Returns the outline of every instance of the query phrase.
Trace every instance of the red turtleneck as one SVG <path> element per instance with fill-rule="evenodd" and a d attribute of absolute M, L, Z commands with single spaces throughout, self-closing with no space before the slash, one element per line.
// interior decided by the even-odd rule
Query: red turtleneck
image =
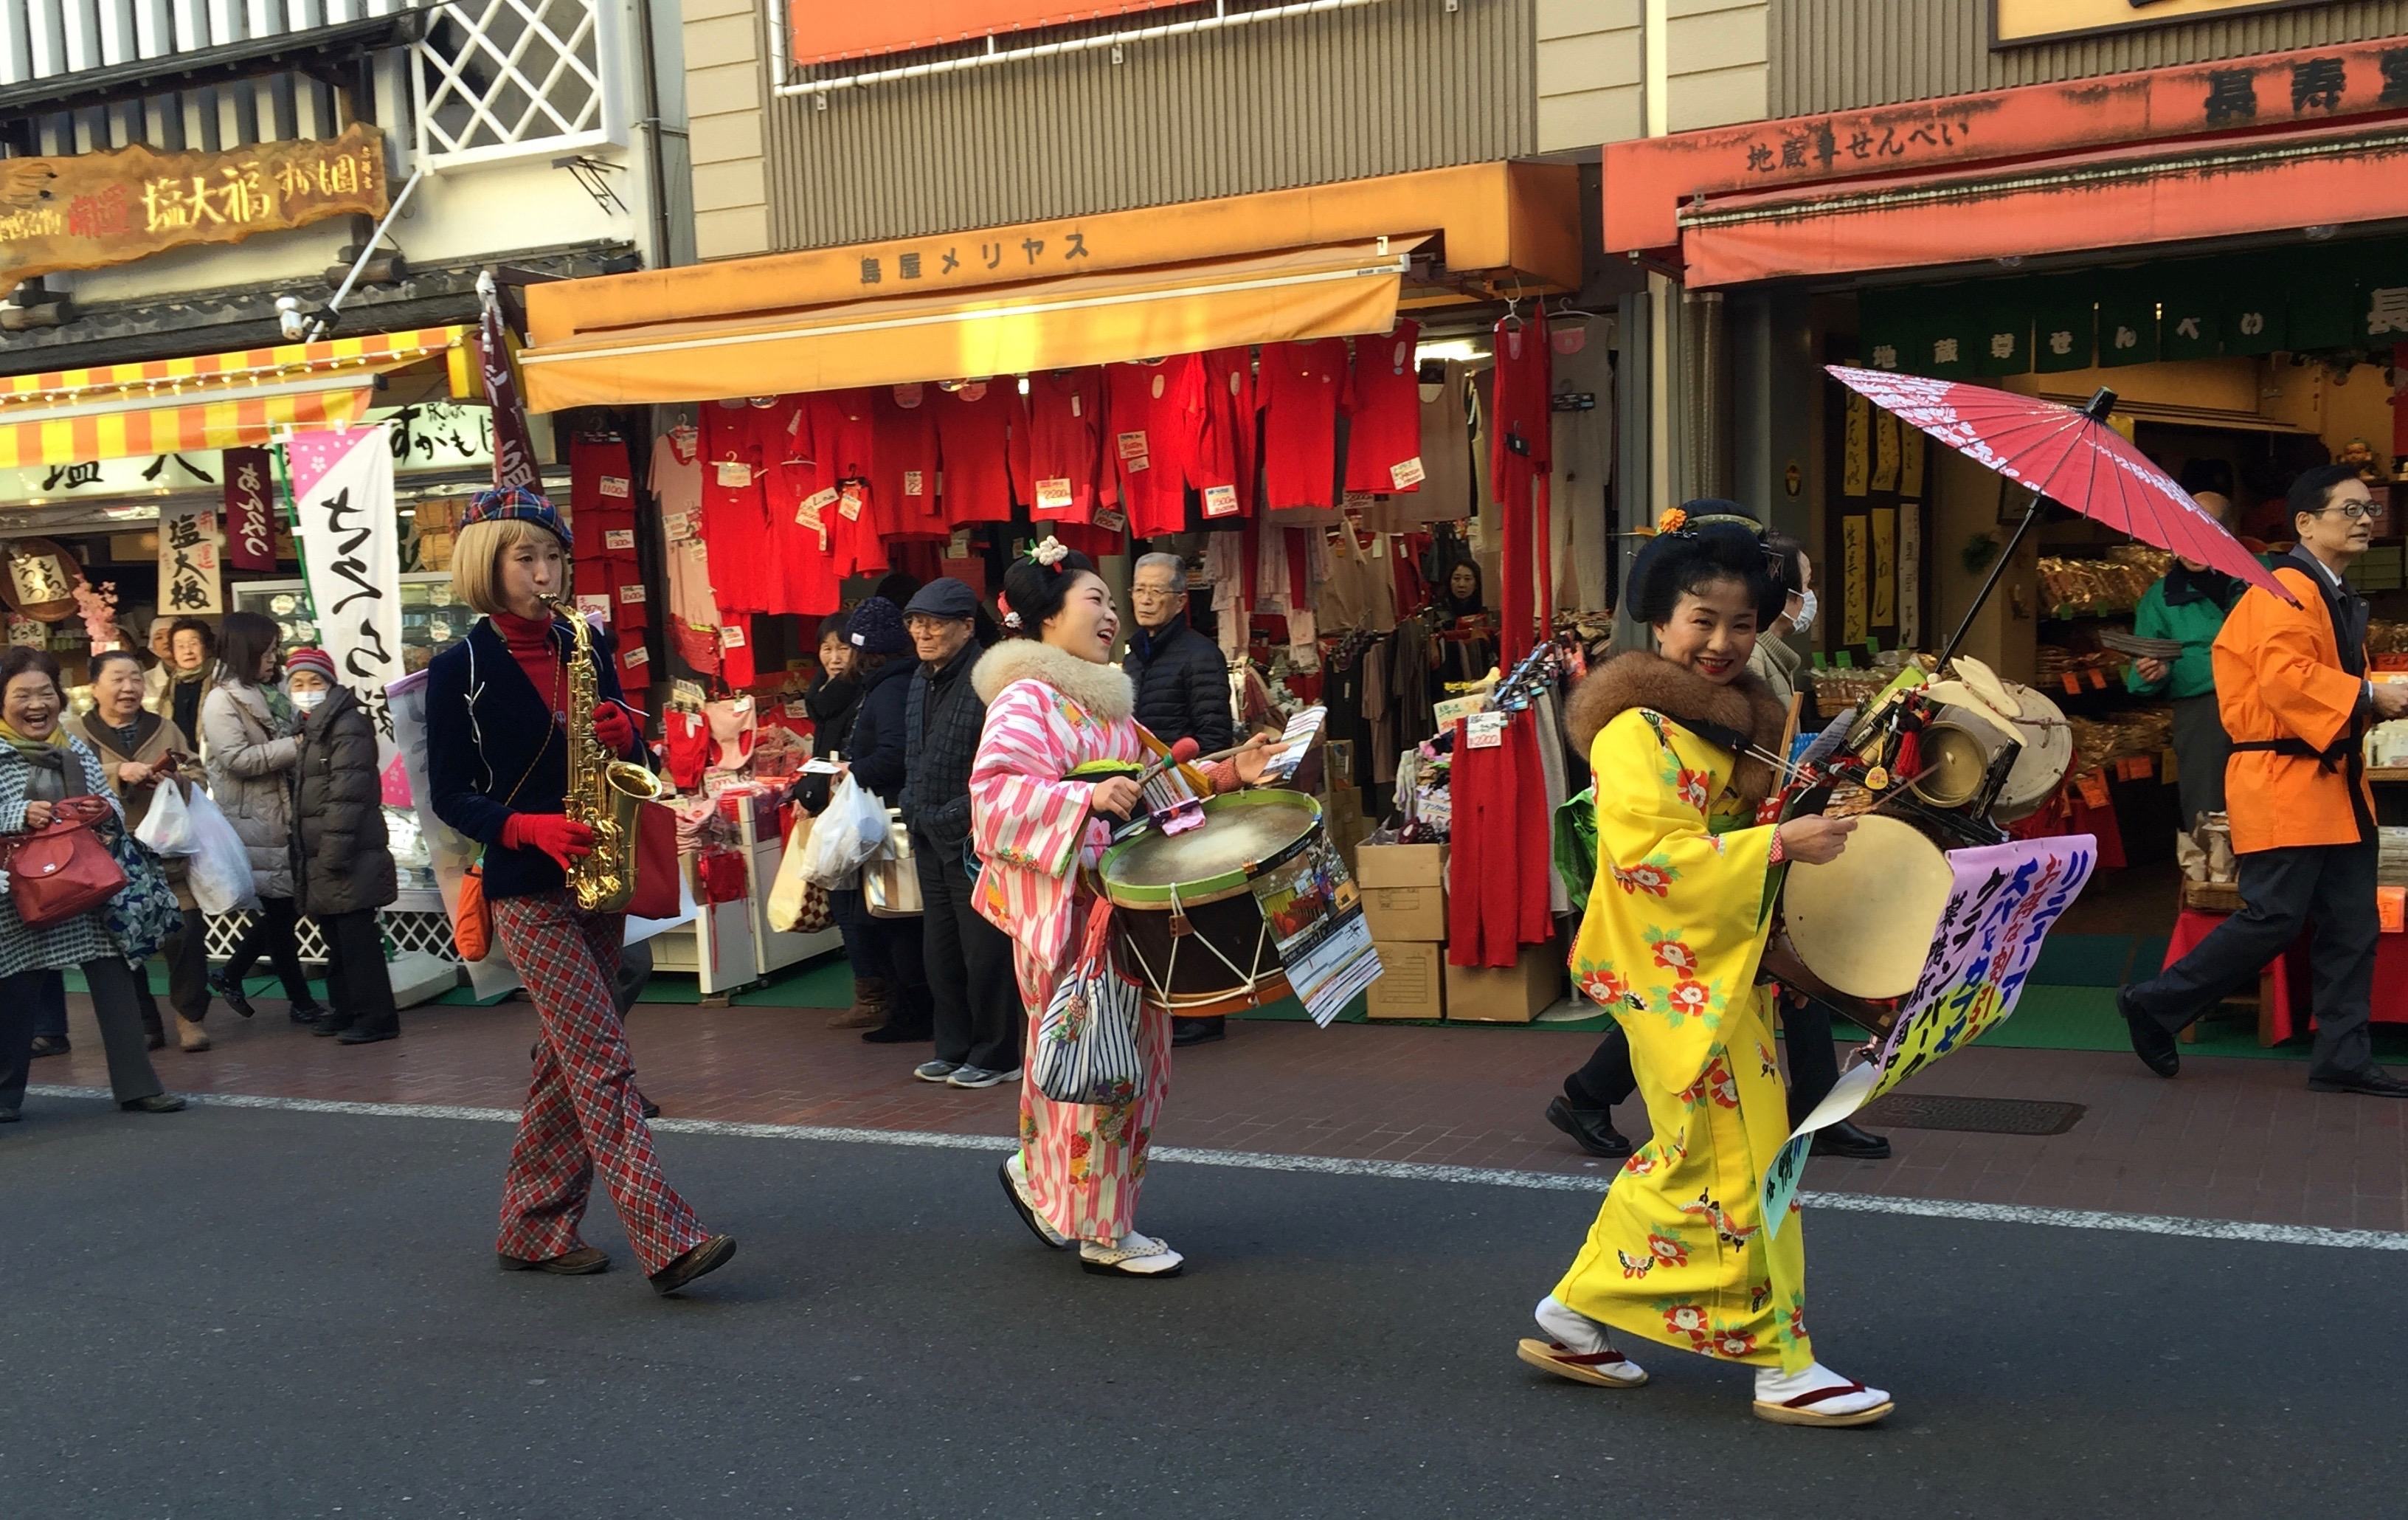
<path fill-rule="evenodd" d="M 552 632 L 553 625 L 552 618 L 531 619 L 506 612 L 496 612 L 490 619 L 518 664 L 554 714 L 565 710 L 566 700 L 565 673 Z"/>

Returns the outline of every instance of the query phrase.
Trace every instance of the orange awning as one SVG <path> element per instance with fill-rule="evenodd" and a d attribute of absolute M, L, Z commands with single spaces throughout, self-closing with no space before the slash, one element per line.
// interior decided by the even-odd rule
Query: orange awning
<path fill-rule="evenodd" d="M 0 377 L 0 467 L 133 457 L 261 444 L 281 424 L 343 423 L 358 419 L 373 402 L 380 378 L 411 366 L 444 363 L 452 395 L 471 395 L 474 369 L 465 327 L 448 326 L 166 360 Z"/>
<path fill-rule="evenodd" d="M 852 301 L 713 321 L 666 322 L 596 332 L 523 351 L 520 357 L 530 409 L 677 402 L 1024 373 L 1249 344 L 1385 332 L 1392 328 L 1408 256 L 1424 239 L 1415 235 L 1244 257 L 1094 273 L 949 294 Z"/>
<path fill-rule="evenodd" d="M 2408 127 L 2371 128 L 2362 124 L 2143 151 L 2080 154 L 2014 167 L 1715 198 L 1683 210 L 1679 224 L 1684 284 L 1701 288 L 1793 277 L 1955 265 L 2008 257 L 2105 250 L 2287 230 L 2318 222 L 2363 222 L 2408 216 Z"/>

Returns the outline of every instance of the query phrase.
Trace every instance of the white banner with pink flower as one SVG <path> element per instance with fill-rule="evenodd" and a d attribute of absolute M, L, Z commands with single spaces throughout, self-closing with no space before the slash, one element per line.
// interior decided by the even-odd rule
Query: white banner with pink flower
<path fill-rule="evenodd" d="M 1945 1054 L 1971 1043 L 2010 1018 L 2047 935 L 2087 882 L 2097 862 L 2097 840 L 2086 835 L 2029 839 L 1951 852 L 1952 891 L 1917 983 L 1889 1030 L 1798 1126 L 1765 1174 L 1760 1197 L 1767 1231 L 1777 1234 L 1795 1200 L 1813 1132 L 1847 1118 Z"/>
<path fill-rule="evenodd" d="M 409 806 L 408 782 L 396 747 L 386 687 L 404 673 L 400 595 L 400 537 L 388 423 L 295 433 L 285 441 L 298 534 L 313 610 L 338 681 L 352 692 L 378 729 L 384 799 L 390 805 Z"/>

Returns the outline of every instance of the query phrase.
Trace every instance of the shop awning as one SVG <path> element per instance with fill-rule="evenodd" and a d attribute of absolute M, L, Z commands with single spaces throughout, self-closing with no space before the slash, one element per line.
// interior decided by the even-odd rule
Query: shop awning
<path fill-rule="evenodd" d="M 0 377 L 0 467 L 90 462 L 261 444 L 282 425 L 349 423 L 361 417 L 373 402 L 380 379 L 415 366 L 443 365 L 447 391 L 457 397 L 476 394 L 467 328 L 447 326 L 150 362 Z"/>
<path fill-rule="evenodd" d="M 1097 272 L 951 294 L 860 300 L 713 321 L 667 322 L 595 333 L 523 351 L 520 358 L 531 409 L 676 402 L 1022 373 L 1259 343 L 1385 332 L 1392 328 L 1409 254 L 1426 239 L 1416 236 L 1360 240 L 1283 252 Z"/>
<path fill-rule="evenodd" d="M 2363 222 L 2408 216 L 2408 129 L 2358 125 L 2229 139 L 2217 144 L 2081 154 L 2018 167 L 1711 198 L 1683 210 L 1678 225 L 1686 284 L 1710 287 L 1776 279 L 1957 265 L 2059 252 L 2114 250 L 2302 228 L 2310 222 Z"/>

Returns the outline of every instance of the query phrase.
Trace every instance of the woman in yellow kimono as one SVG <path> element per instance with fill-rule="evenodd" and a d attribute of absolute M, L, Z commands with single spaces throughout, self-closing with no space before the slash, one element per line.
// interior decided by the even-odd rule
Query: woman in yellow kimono
<path fill-rule="evenodd" d="M 1588 743 L 1598 801 L 1598 866 L 1570 964 L 1584 994 L 1612 1011 L 1627 1036 L 1653 1133 L 1614 1180 L 1583 1251 L 1536 1314 L 1546 1339 L 1521 1341 L 1521 1359 L 1555 1374 L 1598 1387 L 1636 1388 L 1647 1374 L 1610 1344 L 1610 1328 L 1756 1369 L 1754 1412 L 1770 1421 L 1806 1425 L 1867 1425 L 1891 1412 L 1889 1395 L 1831 1372 L 1815 1361 L 1804 1324 L 1802 1227 L 1793 1213 L 1776 1235 L 1764 1228 L 1759 1188 L 1789 1129 L 1765 987 L 1757 982 L 1775 867 L 1785 860 L 1825 862 L 1840 854 L 1854 822 L 1811 815 L 1774 825 L 1755 821 L 1775 781 L 1770 767 L 1740 752 L 1777 746 L 1786 715 L 1748 665 L 1759 628 L 1783 605 L 1754 534 L 1711 528 L 1665 534 L 1634 568 L 1636 608 L 1659 652 L 1627 652 L 1600 667 L 1571 697 L 1567 715 L 1575 740 Z"/>

